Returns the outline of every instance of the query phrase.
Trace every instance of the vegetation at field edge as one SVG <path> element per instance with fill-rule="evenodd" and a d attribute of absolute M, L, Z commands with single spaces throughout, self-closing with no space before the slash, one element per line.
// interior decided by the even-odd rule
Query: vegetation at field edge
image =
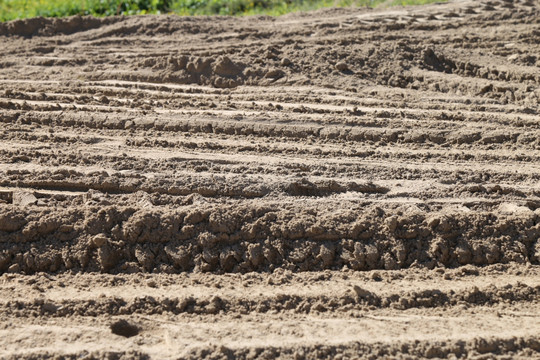
<path fill-rule="evenodd" d="M 362 7 L 367 6 L 372 7 L 402 5 L 417 5 L 438 2 L 442 0 L 0 0 L 0 21 L 6 21 L 16 19 L 40 16 L 47 17 L 62 17 L 74 15 L 86 15 L 101 16 L 174 13 L 181 15 L 252 15 L 258 14 L 271 15 L 281 15 L 289 12 L 314 10 L 325 7 Z"/>

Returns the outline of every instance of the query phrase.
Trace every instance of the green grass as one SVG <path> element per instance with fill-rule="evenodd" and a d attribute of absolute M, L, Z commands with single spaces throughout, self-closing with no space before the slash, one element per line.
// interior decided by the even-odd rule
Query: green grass
<path fill-rule="evenodd" d="M 415 5 L 442 1 L 440 0 L 304 0 L 0 0 L 0 21 L 6 21 L 16 19 L 40 16 L 47 17 L 61 17 L 73 15 L 88 15 L 101 16 L 147 14 L 175 13 L 181 15 L 246 15 L 263 14 L 276 16 L 291 12 L 313 10 L 325 7 L 348 7 L 352 6 L 359 7 L 367 6 L 371 7 L 401 5 Z"/>
<path fill-rule="evenodd" d="M 172 6 L 173 12 L 182 15 L 207 15 L 211 14 L 228 15 L 251 15 L 262 14 L 276 16 L 292 12 L 314 10 L 327 7 L 375 7 L 383 5 L 391 6 L 402 5 L 417 5 L 438 2 L 442 0 L 395 0 L 391 1 L 385 0 L 231 0 L 227 1 L 223 0 L 176 0 Z"/>

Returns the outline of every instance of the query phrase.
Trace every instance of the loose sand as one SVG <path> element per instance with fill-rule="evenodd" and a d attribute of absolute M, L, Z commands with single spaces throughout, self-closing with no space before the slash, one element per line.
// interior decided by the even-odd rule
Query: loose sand
<path fill-rule="evenodd" d="M 41 359 L 58 356 L 70 359 L 287 358 L 540 358 L 540 3 L 536 1 L 463 1 L 435 5 L 384 10 L 336 9 L 278 17 L 144 17 L 33 19 L 0 24 L 0 199 L 0 359 Z"/>

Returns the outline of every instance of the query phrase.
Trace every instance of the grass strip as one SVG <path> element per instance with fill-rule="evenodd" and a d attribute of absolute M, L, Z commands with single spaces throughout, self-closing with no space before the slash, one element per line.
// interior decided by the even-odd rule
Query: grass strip
<path fill-rule="evenodd" d="M 41 16 L 46 17 L 63 17 L 75 15 L 91 15 L 99 17 L 117 15 L 132 15 L 172 13 L 180 15 L 267 15 L 276 16 L 292 12 L 314 10 L 327 7 L 374 7 L 404 5 L 419 5 L 437 2 L 442 0 L 0 0 L 0 21 L 4 21 Z"/>

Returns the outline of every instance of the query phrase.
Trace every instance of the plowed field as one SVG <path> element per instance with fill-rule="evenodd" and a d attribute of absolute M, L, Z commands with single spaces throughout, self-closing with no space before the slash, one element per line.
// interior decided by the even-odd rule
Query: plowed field
<path fill-rule="evenodd" d="M 161 16 L 19 20 L 0 24 L 0 288 L 0 357 L 8 359 L 43 359 L 58 356 L 69 359 L 278 358 L 540 358 L 540 3 L 536 1 L 462 1 L 427 6 L 385 9 L 334 9 L 277 17 L 190 17 Z"/>

